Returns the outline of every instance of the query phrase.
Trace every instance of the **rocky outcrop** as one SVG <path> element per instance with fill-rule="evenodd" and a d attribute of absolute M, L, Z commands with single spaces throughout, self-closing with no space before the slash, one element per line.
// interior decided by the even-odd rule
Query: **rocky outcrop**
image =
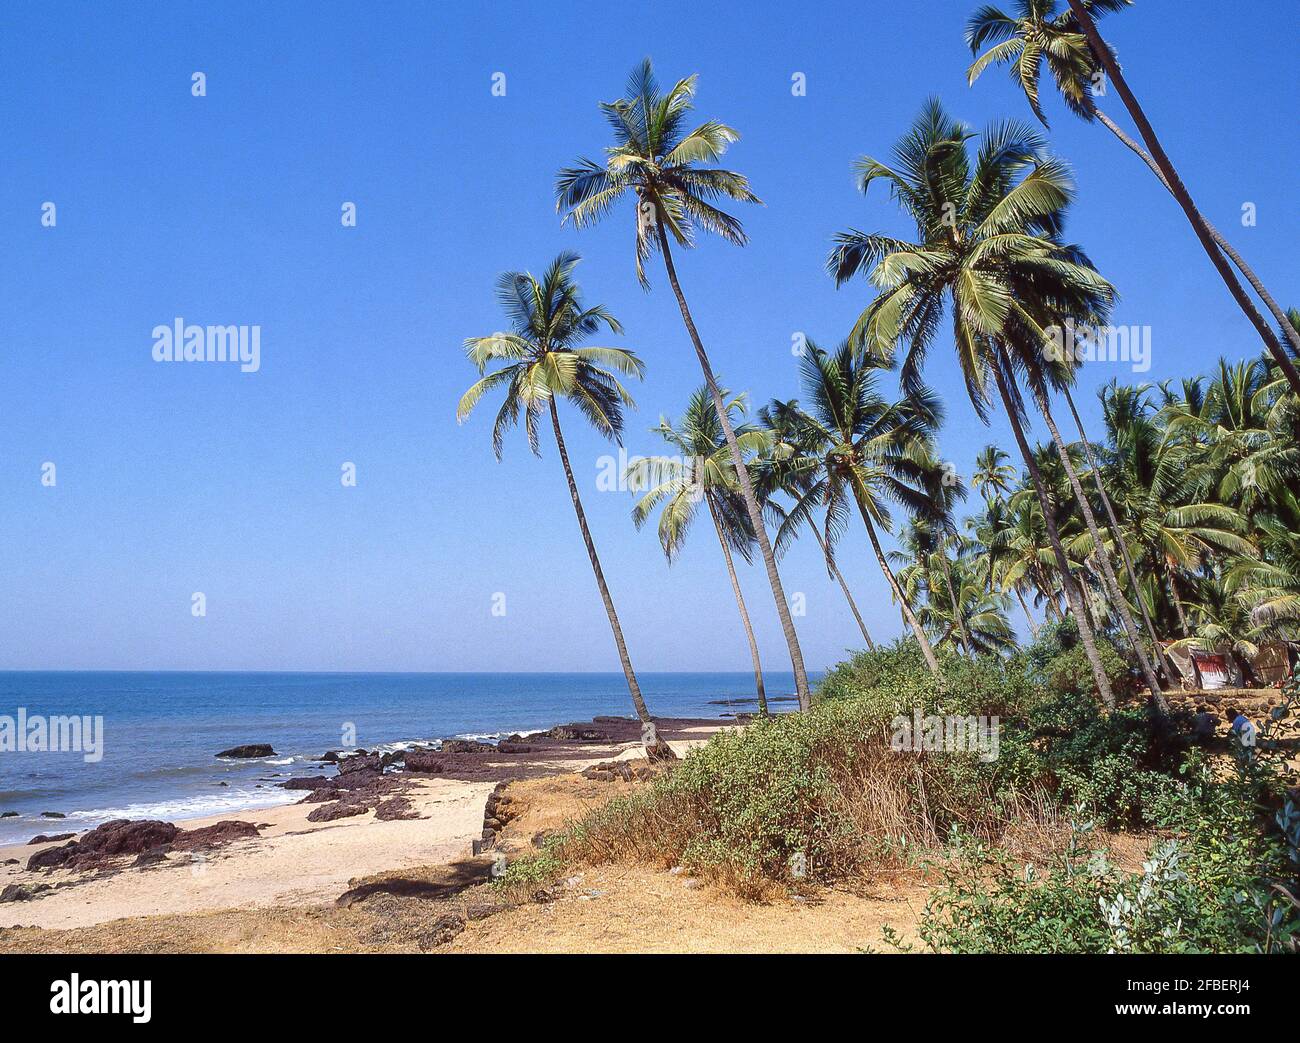
<path fill-rule="evenodd" d="M 395 796 L 379 802 L 375 808 L 375 819 L 381 821 L 404 820 L 416 819 L 420 817 L 409 799 L 401 796 Z"/>
<path fill-rule="evenodd" d="M 81 839 L 33 854 L 26 865 L 29 870 L 62 868 L 77 871 L 105 868 L 115 864 L 119 858 L 155 853 L 164 854 L 170 850 L 196 851 L 222 846 L 234 840 L 258 836 L 258 827 L 251 823 L 233 820 L 222 820 L 210 826 L 188 831 L 169 823 L 156 820 L 112 820 L 85 834 Z M 146 864 L 137 857 L 137 864 Z"/>
<path fill-rule="evenodd" d="M 457 739 L 446 739 L 441 742 L 441 752 L 447 754 L 484 754 L 496 751 L 497 747 L 487 743 L 475 740 Z"/>
<path fill-rule="evenodd" d="M 215 755 L 219 758 L 246 759 L 274 756 L 275 752 L 270 744 L 246 744 L 223 750 Z"/>
<path fill-rule="evenodd" d="M 309 813 L 306 819 L 310 822 L 326 822 L 348 817 L 353 817 L 365 814 L 370 809 L 365 803 L 345 801 L 340 800 L 322 804 Z"/>
<path fill-rule="evenodd" d="M 550 738 L 563 741 L 600 742 L 609 742 L 613 741 L 608 733 L 578 724 L 554 726 L 546 735 Z"/>
<path fill-rule="evenodd" d="M 371 771 L 378 772 L 382 770 L 381 756 L 377 753 L 372 754 L 362 751 L 354 755 L 338 759 L 338 771 L 340 776 L 345 776 L 360 771 Z"/>
<path fill-rule="evenodd" d="M 48 835 L 44 834 L 39 834 L 28 841 L 28 846 L 46 843 L 60 842 L 70 839 L 76 835 L 72 831 L 65 833 Z"/>
<path fill-rule="evenodd" d="M 90 831 L 78 841 L 72 841 L 60 847 L 50 848 L 32 855 L 27 864 L 29 870 L 48 868 L 64 868 L 76 870 L 98 868 L 115 858 L 126 855 L 134 855 L 170 844 L 180 830 L 173 824 L 155 820 L 112 820 Z"/>
<path fill-rule="evenodd" d="M 446 763 L 441 753 L 430 751 L 420 751 L 412 750 L 407 752 L 404 763 L 405 772 L 424 773 L 440 773 L 444 771 Z"/>
<path fill-rule="evenodd" d="M 235 840 L 258 837 L 259 833 L 258 827 L 250 822 L 239 820 L 222 820 L 212 825 L 193 830 L 181 830 L 171 843 L 171 849 L 179 851 L 194 851 L 223 846 Z"/>
<path fill-rule="evenodd" d="M 18 902 L 31 900 L 41 893 L 50 890 L 50 885 L 43 883 L 34 883 L 30 884 L 9 884 L 0 891 L 0 903 Z"/>

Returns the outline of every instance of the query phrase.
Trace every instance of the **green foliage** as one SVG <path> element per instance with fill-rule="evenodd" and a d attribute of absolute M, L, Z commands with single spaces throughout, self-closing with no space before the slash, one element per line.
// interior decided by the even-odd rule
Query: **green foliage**
<path fill-rule="evenodd" d="M 1117 867 L 1103 848 L 1085 844 L 1091 824 L 1074 828 L 1068 848 L 1042 872 L 1032 865 L 1016 865 L 1004 854 L 973 844 L 960 851 L 943 884 L 930 898 L 920 932 L 924 943 L 937 952 L 978 953 L 1167 953 L 1256 951 L 1264 947 L 1268 928 L 1242 884 L 1257 880 L 1270 863 L 1254 830 L 1242 818 L 1241 806 L 1215 802 L 1200 808 L 1193 829 L 1180 838 L 1156 842 L 1138 875 Z"/>
<path fill-rule="evenodd" d="M 493 880 L 493 885 L 496 889 L 520 900 L 524 900 L 554 884 L 564 874 L 565 864 L 558 854 L 553 844 L 537 852 L 509 861 L 506 865 L 504 871 Z"/>

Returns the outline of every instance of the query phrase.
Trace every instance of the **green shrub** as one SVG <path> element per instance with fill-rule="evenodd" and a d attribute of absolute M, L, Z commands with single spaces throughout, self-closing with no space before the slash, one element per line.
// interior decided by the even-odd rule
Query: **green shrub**
<path fill-rule="evenodd" d="M 1045 875 L 1031 865 L 1016 865 L 1004 854 L 979 844 L 963 850 L 927 904 L 920 930 L 921 939 L 934 951 L 962 953 L 1166 953 L 1259 951 L 1268 928 L 1244 887 L 1257 879 L 1268 862 L 1257 845 L 1247 840 L 1230 808 L 1202 817 L 1197 834 L 1156 842 L 1139 875 L 1116 868 L 1103 849 L 1083 846 L 1089 825 L 1074 831 L 1068 850 L 1050 864 Z"/>

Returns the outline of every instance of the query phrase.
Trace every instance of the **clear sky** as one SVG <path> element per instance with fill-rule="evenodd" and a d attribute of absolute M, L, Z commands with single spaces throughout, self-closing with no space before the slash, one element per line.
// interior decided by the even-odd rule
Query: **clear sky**
<path fill-rule="evenodd" d="M 590 301 L 608 305 L 649 367 L 626 438 L 631 452 L 658 451 L 647 431 L 662 412 L 678 415 L 700 374 L 662 276 L 647 295 L 633 277 L 631 210 L 593 231 L 562 228 L 553 208 L 553 175 L 580 154 L 598 156 L 608 136 L 595 104 L 618 96 L 631 66 L 649 53 L 664 81 L 699 72 L 698 112 L 742 131 L 726 163 L 748 174 L 766 206 L 744 209 L 750 247 L 708 242 L 677 261 L 705 341 L 724 380 L 761 401 L 796 394 L 794 331 L 833 344 L 868 300 L 865 285 L 836 290 L 822 269 L 831 234 L 846 227 L 908 231 L 883 191 L 864 199 L 851 184 L 854 158 L 886 152 L 930 93 L 975 126 L 1029 109 L 1000 69 L 967 89 L 962 27 L 976 0 L 607 4 L 494 2 L 487 4 L 6 4 L 0 19 L 0 668 L 518 670 L 612 670 L 618 665 L 553 448 L 535 460 L 518 434 L 500 464 L 491 456 L 488 413 L 457 426 L 454 404 L 475 375 L 460 342 L 502 326 L 492 282 L 502 269 L 540 269 L 562 248 L 583 253 L 578 275 Z M 1248 14 L 1241 5 L 1145 0 L 1102 26 L 1198 202 L 1285 302 L 1298 304 L 1295 2 Z M 1219 355 L 1254 355 L 1260 346 L 1164 190 L 1104 129 L 1079 123 L 1049 95 L 1053 147 L 1075 166 L 1081 197 L 1068 230 L 1122 292 L 1117 321 L 1151 326 L 1153 380 L 1203 370 Z M 652 533 L 632 529 L 628 494 L 596 493 L 597 458 L 610 449 L 567 413 L 569 448 L 634 659 L 640 670 L 746 669 L 749 661 L 715 539 L 702 527 L 670 570 Z M 803 545 L 782 564 L 787 589 L 805 593 L 808 614 L 797 620 L 809 668 L 829 666 L 861 638 L 812 546 Z M 154 363 L 152 329 L 178 317 L 196 323 L 261 325 L 261 369 Z M 930 373 L 950 408 L 941 450 L 965 475 L 982 444 L 1012 444 L 1001 422 L 986 430 L 971 414 L 941 338 Z M 861 534 L 852 530 L 840 558 L 874 633 L 891 638 L 901 625 Z M 768 667 L 789 669 L 764 577 L 752 567 L 742 577 Z M 1087 416 L 1097 415 L 1091 391 L 1129 368 L 1097 364 L 1081 373 Z M 357 464 L 357 487 L 340 484 L 343 462 Z M 342 227 L 340 206 L 356 203 L 357 227 Z M 1257 225 L 1241 227 L 1242 203 L 1256 204 Z M 192 593 L 206 594 L 206 618 L 191 615 Z M 206 73 L 206 97 L 191 95 L 193 72 Z M 791 95 L 793 73 L 806 74 L 807 96 Z M 43 203 L 56 204 L 56 227 L 42 227 Z M 56 464 L 56 486 L 41 485 L 43 463 Z M 505 97 L 492 96 L 495 72 L 505 73 Z M 506 594 L 504 617 L 491 614 L 495 593 Z"/>

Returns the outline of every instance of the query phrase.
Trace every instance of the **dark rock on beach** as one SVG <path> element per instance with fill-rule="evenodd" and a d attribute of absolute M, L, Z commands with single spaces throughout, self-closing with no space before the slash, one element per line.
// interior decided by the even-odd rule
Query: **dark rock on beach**
<path fill-rule="evenodd" d="M 363 803 L 356 803 L 340 801 L 323 804 L 308 814 L 307 818 L 308 822 L 324 822 L 333 821 L 341 818 L 358 816 L 366 813 L 370 809 Z"/>
<path fill-rule="evenodd" d="M 221 751 L 216 756 L 220 758 L 246 759 L 273 756 L 275 752 L 270 744 L 245 744 Z"/>
<path fill-rule="evenodd" d="M 234 840 L 259 836 L 258 827 L 250 822 L 238 820 L 222 820 L 212 825 L 193 830 L 181 830 L 171 844 L 172 850 L 185 851 L 201 850 L 224 845 Z"/>
<path fill-rule="evenodd" d="M 50 843 L 68 840 L 76 835 L 72 831 L 65 833 L 48 835 L 44 834 L 39 834 L 28 841 L 28 846 L 45 843 Z"/>
<path fill-rule="evenodd" d="M 281 784 L 282 788 L 293 790 L 314 790 L 322 788 L 332 788 L 335 784 L 335 778 L 317 775 L 291 778 Z"/>
<path fill-rule="evenodd" d="M 420 818 L 409 799 L 399 796 L 395 796 L 379 802 L 375 809 L 375 818 L 381 821 L 404 820 Z"/>
<path fill-rule="evenodd" d="M 611 742 L 611 737 L 606 732 L 586 727 L 580 724 L 558 725 L 545 734 L 550 738 L 563 741 L 602 742 Z"/>
<path fill-rule="evenodd" d="M 411 750 L 407 752 L 404 763 L 406 772 L 425 773 L 442 773 L 445 768 L 445 761 L 442 755 L 436 752 Z"/>
<path fill-rule="evenodd" d="M 364 751 L 355 755 L 338 759 L 338 771 L 340 776 L 348 775 L 358 771 L 369 770 L 378 771 L 382 769 L 382 757 L 377 753 L 367 755 Z"/>
<path fill-rule="evenodd" d="M 137 854 L 170 843 L 179 831 L 177 827 L 169 823 L 153 820 L 132 821 L 126 820 L 112 820 L 87 833 L 81 840 L 34 854 L 28 861 L 27 869 L 50 868 L 87 869 L 97 867 L 117 856 Z"/>
<path fill-rule="evenodd" d="M 104 868 L 123 856 L 178 850 L 194 851 L 222 845 L 232 840 L 257 835 L 258 829 L 254 824 L 232 820 L 223 820 L 213 825 L 190 831 L 183 830 L 170 823 L 156 820 L 112 820 L 87 833 L 79 840 L 33 854 L 26 865 L 28 869 L 63 868 L 75 871 Z"/>
<path fill-rule="evenodd" d="M 50 890 L 50 885 L 41 883 L 33 884 L 9 884 L 0 891 L 0 903 L 16 902 L 30 900 L 42 892 Z"/>
<path fill-rule="evenodd" d="M 454 739 L 448 739 L 442 741 L 441 752 L 449 754 L 457 754 L 462 753 L 479 754 L 492 752 L 498 748 L 490 744 L 476 740 Z"/>

